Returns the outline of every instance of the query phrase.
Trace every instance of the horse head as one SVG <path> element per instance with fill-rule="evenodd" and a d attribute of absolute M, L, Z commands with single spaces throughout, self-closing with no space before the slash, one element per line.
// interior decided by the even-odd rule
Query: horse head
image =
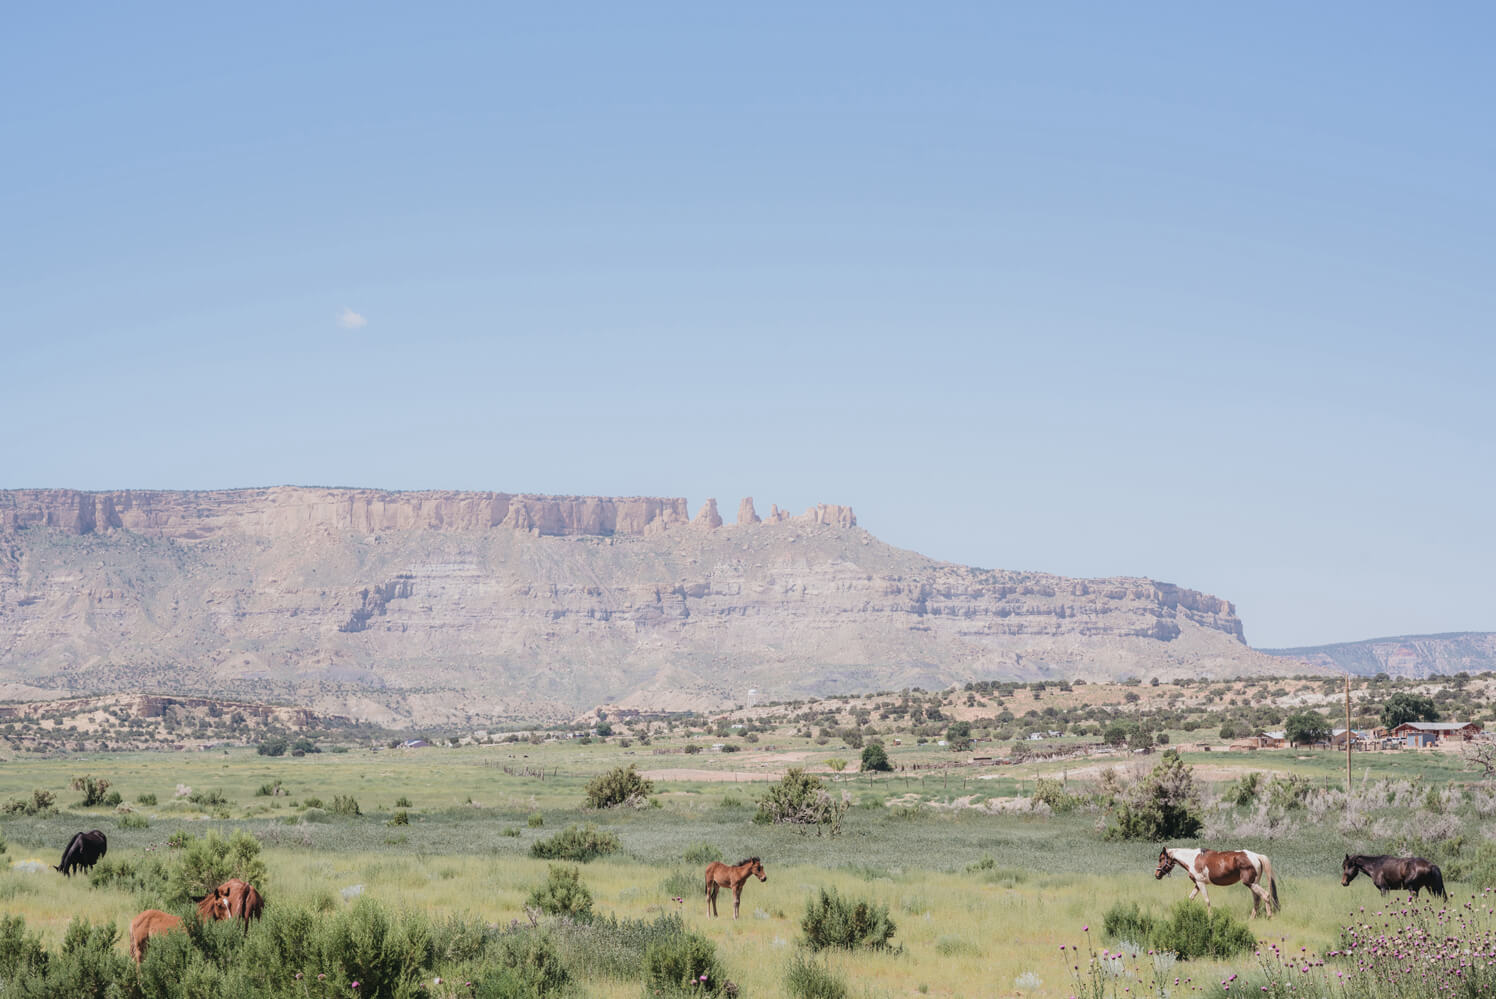
<path fill-rule="evenodd" d="M 766 882 L 767 876 L 763 866 L 759 858 L 752 858 L 752 867 L 750 873 L 758 878 L 762 882 Z"/>
<path fill-rule="evenodd" d="M 1344 857 L 1342 872 L 1342 886 L 1348 886 L 1355 877 L 1360 873 L 1360 869 L 1354 862 L 1349 854 Z"/>
<path fill-rule="evenodd" d="M 224 886 L 219 886 L 196 902 L 200 919 L 220 921 L 230 919 L 230 907 L 229 894 Z"/>
<path fill-rule="evenodd" d="M 1171 872 L 1174 866 L 1178 863 L 1168 852 L 1167 848 L 1161 850 L 1158 865 L 1155 871 L 1155 878 L 1160 879 Z"/>

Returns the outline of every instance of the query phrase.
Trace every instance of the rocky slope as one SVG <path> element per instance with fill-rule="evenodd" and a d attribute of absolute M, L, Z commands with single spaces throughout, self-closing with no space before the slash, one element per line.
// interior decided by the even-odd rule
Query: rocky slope
<path fill-rule="evenodd" d="M 1297 661 L 1306 661 L 1322 667 L 1368 676 L 1383 672 L 1393 676 L 1420 678 L 1436 674 L 1449 676 L 1457 673 L 1496 670 L 1496 632 L 1466 632 L 1431 635 L 1400 636 L 1312 647 L 1261 650 L 1267 654 Z"/>
<path fill-rule="evenodd" d="M 570 497 L 283 487 L 212 492 L 0 491 L 0 696 L 19 698 L 116 691 L 150 691 L 291 700 L 317 711 L 389 724 L 516 720 L 565 715 L 604 700 L 642 708 L 682 709 L 837 692 L 940 685 L 986 678 L 1223 676 L 1304 671 L 1305 666 L 1249 650 L 1232 604 L 1213 596 L 1145 579 L 1086 580 L 947 564 L 884 544 L 861 528 L 849 507 L 822 505 L 794 517 L 775 506 L 761 519 L 751 499 L 740 504 L 737 524 L 724 525 L 713 500 L 692 519 L 684 499 Z"/>

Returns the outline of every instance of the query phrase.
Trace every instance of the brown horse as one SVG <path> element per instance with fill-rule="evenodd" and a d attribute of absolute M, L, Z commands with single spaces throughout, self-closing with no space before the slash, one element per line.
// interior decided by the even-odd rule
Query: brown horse
<path fill-rule="evenodd" d="M 738 918 L 741 894 L 743 887 L 751 876 L 756 876 L 762 882 L 766 881 L 767 877 L 760 859 L 753 856 L 731 866 L 718 862 L 714 862 L 708 865 L 705 872 L 705 891 L 707 902 L 708 914 L 713 917 L 717 916 L 716 899 L 719 888 L 724 886 L 732 888 L 734 902 L 733 908 L 734 918 Z"/>
<path fill-rule="evenodd" d="M 239 879 L 232 878 L 220 885 L 198 902 L 198 912 L 201 919 L 209 920 L 240 919 L 246 933 L 251 919 L 259 920 L 263 909 L 263 898 L 254 887 Z"/>
<path fill-rule="evenodd" d="M 1343 861 L 1342 885 L 1347 886 L 1360 873 L 1366 873 L 1384 896 L 1391 890 L 1409 890 L 1416 898 L 1422 889 L 1427 888 L 1433 895 L 1448 899 L 1439 867 L 1426 859 L 1418 857 L 1394 857 L 1383 855 L 1347 855 Z"/>
<path fill-rule="evenodd" d="M 130 955 L 138 967 L 145 955 L 147 943 L 150 937 L 181 929 L 184 926 L 180 917 L 155 909 L 146 909 L 132 920 L 129 927 L 130 943 Z"/>
<path fill-rule="evenodd" d="M 1193 881 L 1189 900 L 1202 893 L 1208 910 L 1211 906 L 1206 885 L 1232 885 L 1239 882 L 1249 888 L 1253 896 L 1251 916 L 1255 917 L 1260 903 L 1266 903 L 1266 912 L 1269 917 L 1281 908 L 1271 864 L 1266 856 L 1249 851 L 1215 851 L 1199 849 L 1165 849 L 1161 851 L 1154 878 L 1159 879 L 1170 873 L 1175 866 L 1183 868 Z"/>

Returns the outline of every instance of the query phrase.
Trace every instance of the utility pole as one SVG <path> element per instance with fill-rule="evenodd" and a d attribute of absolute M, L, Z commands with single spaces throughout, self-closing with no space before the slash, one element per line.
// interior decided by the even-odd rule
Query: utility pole
<path fill-rule="evenodd" d="M 1352 774 L 1351 751 L 1353 735 L 1351 728 L 1350 713 L 1350 675 L 1348 671 L 1345 678 L 1345 713 L 1346 723 L 1345 727 L 1346 749 L 1347 781 L 1346 792 L 1349 796 L 1352 791 Z"/>

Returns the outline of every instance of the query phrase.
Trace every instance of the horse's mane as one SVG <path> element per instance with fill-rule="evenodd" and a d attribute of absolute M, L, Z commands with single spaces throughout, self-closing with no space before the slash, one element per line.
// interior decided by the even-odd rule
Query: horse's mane
<path fill-rule="evenodd" d="M 737 864 L 732 866 L 739 867 L 747 865 L 760 863 L 760 858 L 755 856 L 741 860 Z"/>

